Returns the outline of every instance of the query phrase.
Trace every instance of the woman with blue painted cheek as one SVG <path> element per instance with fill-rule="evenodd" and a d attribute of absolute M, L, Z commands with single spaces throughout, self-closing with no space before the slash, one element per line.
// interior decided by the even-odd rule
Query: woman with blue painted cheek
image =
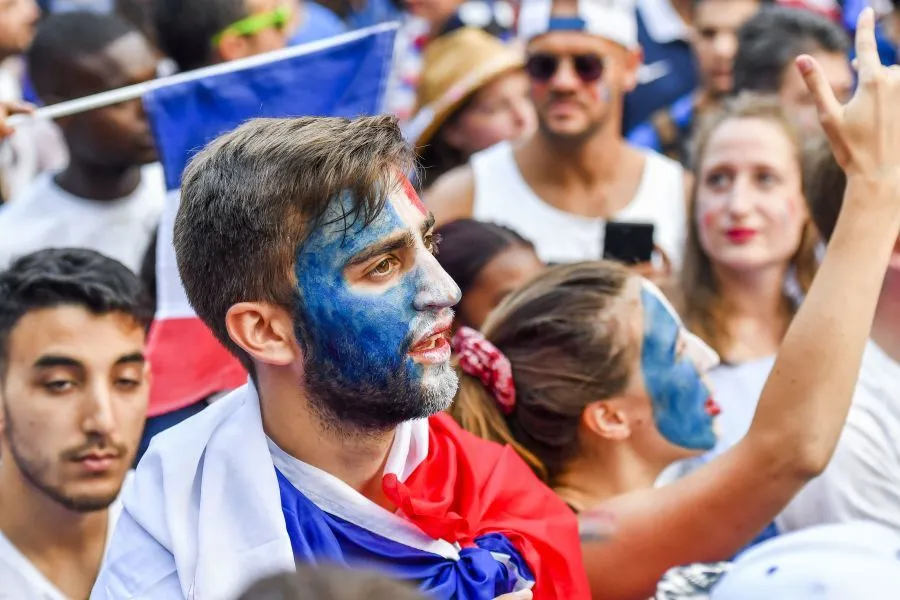
<path fill-rule="evenodd" d="M 814 285 L 783 348 L 747 436 L 740 443 L 687 476 L 660 488 L 655 483 L 664 469 L 675 460 L 701 455 L 716 445 L 714 416 L 719 411 L 704 378 L 717 363 L 717 354 L 685 328 L 657 288 L 616 263 L 596 262 L 553 267 L 507 298 L 489 316 L 480 334 L 463 327 L 453 339 L 462 379 L 450 414 L 466 429 L 480 437 L 511 445 L 586 523 L 596 525 L 597 514 L 614 533 L 602 543 L 583 540 L 584 559 L 594 598 L 629 600 L 653 596 L 658 579 L 670 568 L 687 563 L 726 561 L 759 535 L 806 482 L 821 472 L 829 460 L 847 412 L 857 367 L 843 349 L 837 360 L 829 350 L 832 299 L 816 302 Z M 855 280 L 850 263 L 843 265 L 843 280 L 826 279 L 825 291 L 837 298 Z M 803 319 L 803 308 L 814 306 L 813 318 Z M 869 325 L 862 321 L 857 332 L 864 338 Z M 874 299 L 878 285 L 868 285 Z"/>

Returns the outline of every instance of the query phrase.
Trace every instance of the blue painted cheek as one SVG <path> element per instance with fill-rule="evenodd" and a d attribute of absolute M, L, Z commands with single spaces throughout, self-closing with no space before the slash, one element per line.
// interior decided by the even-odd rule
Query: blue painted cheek
<path fill-rule="evenodd" d="M 345 382 L 354 386 L 369 386 L 375 389 L 382 389 L 401 374 L 414 379 L 421 377 L 424 369 L 407 356 L 413 326 L 419 316 L 413 304 L 423 276 L 418 268 L 411 269 L 394 286 L 378 292 L 360 291 L 348 285 L 343 274 L 343 264 L 359 249 L 391 233 L 403 224 L 392 208 L 386 207 L 384 213 L 366 228 L 348 233 L 353 239 L 351 244 L 340 232 L 317 231 L 311 236 L 298 256 L 296 269 L 304 319 L 309 326 L 307 341 L 318 359 L 328 361 Z"/>
<path fill-rule="evenodd" d="M 693 450 L 708 450 L 713 448 L 717 442 L 712 419 L 705 407 L 710 394 L 692 362 L 686 359 L 677 360 L 676 347 L 681 327 L 662 302 L 650 292 L 643 290 L 642 295 L 644 314 L 644 333 L 641 366 L 645 382 L 653 407 L 655 421 L 660 432 L 667 440 L 676 445 Z"/>

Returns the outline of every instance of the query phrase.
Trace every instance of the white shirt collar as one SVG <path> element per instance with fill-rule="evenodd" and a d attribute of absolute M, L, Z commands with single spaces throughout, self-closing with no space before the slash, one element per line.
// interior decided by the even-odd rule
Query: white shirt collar
<path fill-rule="evenodd" d="M 678 41 L 688 41 L 690 36 L 690 28 L 682 19 L 669 0 L 637 0 L 637 7 L 649 35 L 656 42 L 662 44 Z"/>

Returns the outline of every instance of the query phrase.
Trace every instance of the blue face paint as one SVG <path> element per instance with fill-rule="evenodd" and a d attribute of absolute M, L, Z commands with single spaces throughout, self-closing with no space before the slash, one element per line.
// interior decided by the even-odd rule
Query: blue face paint
<path fill-rule="evenodd" d="M 440 267 L 423 242 L 421 228 L 425 216 L 404 196 L 397 194 L 388 201 L 380 215 L 367 225 L 360 220 L 354 224 L 346 217 L 351 205 L 349 197 L 335 200 L 320 226 L 316 227 L 298 252 L 296 270 L 300 300 L 295 316 L 297 335 L 304 350 L 306 385 L 309 395 L 332 421 L 362 429 L 389 428 L 405 420 L 428 416 L 448 407 L 456 392 L 457 378 L 449 363 L 427 365 L 415 362 L 408 354 L 412 345 L 421 340 L 422 334 L 453 318 L 450 308 L 460 300 L 460 290 Z M 415 248 L 392 251 L 386 255 L 400 257 L 398 275 L 380 283 L 365 281 L 348 282 L 345 271 L 349 259 L 370 248 L 408 232 L 414 234 Z"/>
<path fill-rule="evenodd" d="M 717 438 L 713 428 L 713 419 L 707 410 L 707 404 L 712 394 L 702 380 L 696 366 L 686 355 L 678 356 L 677 349 L 682 327 L 665 303 L 645 286 L 641 292 L 644 322 L 644 328 L 641 364 L 644 382 L 652 403 L 655 422 L 661 434 L 670 442 L 681 447 L 696 450 L 711 450 L 716 444 Z"/>

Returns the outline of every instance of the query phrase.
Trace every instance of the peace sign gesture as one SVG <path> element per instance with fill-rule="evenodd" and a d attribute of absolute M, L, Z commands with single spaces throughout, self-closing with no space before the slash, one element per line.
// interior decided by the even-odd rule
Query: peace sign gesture
<path fill-rule="evenodd" d="M 875 14 L 870 7 L 861 13 L 856 30 L 856 64 L 859 77 L 859 85 L 851 101 L 844 107 L 839 103 L 829 85 L 819 64 L 810 56 L 802 55 L 797 58 L 797 65 L 808 87 L 815 98 L 820 121 L 836 159 L 848 176 L 859 175 L 875 180 L 887 177 L 900 178 L 900 66 L 885 67 L 881 64 L 877 50 L 875 35 Z"/>

